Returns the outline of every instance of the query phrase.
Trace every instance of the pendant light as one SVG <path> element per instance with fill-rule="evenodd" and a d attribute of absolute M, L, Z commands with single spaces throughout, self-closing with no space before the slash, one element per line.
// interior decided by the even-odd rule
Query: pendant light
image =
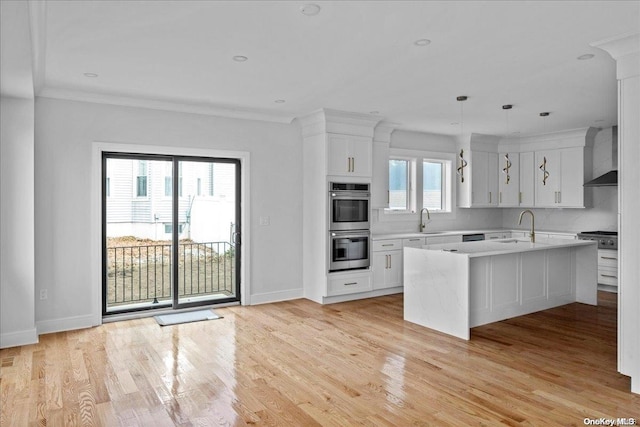
<path fill-rule="evenodd" d="M 464 158 L 464 151 L 465 150 L 461 149 L 459 155 L 459 165 L 456 170 L 457 175 L 460 176 L 460 182 L 464 184 L 464 168 L 469 164 Z M 459 96 L 455 99 L 460 103 L 460 133 L 461 141 L 463 141 L 464 135 L 464 130 L 463 123 L 464 118 L 463 109 L 463 102 L 469 98 L 466 96 Z"/>
<path fill-rule="evenodd" d="M 505 163 L 505 167 L 501 170 L 506 175 L 505 182 L 508 185 L 510 182 L 510 169 L 512 164 L 509 158 L 509 153 L 505 153 L 504 158 Z M 508 113 L 510 109 L 514 106 L 510 104 L 502 105 L 502 108 L 505 112 L 505 135 L 509 135 L 509 130 Z"/>

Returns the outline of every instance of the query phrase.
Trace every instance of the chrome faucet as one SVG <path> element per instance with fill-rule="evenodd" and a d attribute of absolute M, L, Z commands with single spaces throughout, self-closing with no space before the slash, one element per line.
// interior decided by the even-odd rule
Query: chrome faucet
<path fill-rule="evenodd" d="M 427 216 L 427 220 L 430 220 L 430 213 L 428 209 L 427 208 L 423 208 L 420 213 L 420 230 L 421 232 L 425 230 L 426 226 L 426 225 L 423 219 L 423 214 L 426 210 Z"/>
<path fill-rule="evenodd" d="M 529 234 L 532 243 L 535 243 L 535 229 L 534 222 L 535 222 L 534 218 L 534 214 L 530 209 L 529 211 L 528 209 L 521 212 L 519 218 L 519 223 L 517 224 L 521 225 L 522 220 L 525 213 L 529 213 L 531 216 L 531 229 Z"/>

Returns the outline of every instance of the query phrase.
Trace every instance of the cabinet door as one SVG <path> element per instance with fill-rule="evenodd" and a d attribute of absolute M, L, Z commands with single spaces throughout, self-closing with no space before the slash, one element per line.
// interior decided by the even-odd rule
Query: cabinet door
<path fill-rule="evenodd" d="M 349 151 L 348 153 L 351 158 L 352 168 L 350 175 L 362 177 L 371 177 L 372 173 L 372 140 L 365 137 L 350 137 L 348 147 Z"/>
<path fill-rule="evenodd" d="M 329 175 L 336 175 L 362 177 L 371 177 L 372 165 L 372 138 L 344 135 L 329 134 L 328 137 L 328 160 L 327 171 Z"/>
<path fill-rule="evenodd" d="M 379 252 L 374 252 L 373 257 L 373 289 L 382 289 L 400 286 L 402 285 L 402 250 L 393 250 L 395 251 Z"/>
<path fill-rule="evenodd" d="M 489 160 L 489 153 L 478 151 L 472 151 L 471 156 L 471 187 L 472 191 L 471 198 L 471 206 L 485 206 L 489 204 L 489 190 L 487 186 L 489 173 L 488 166 Z"/>
<path fill-rule="evenodd" d="M 500 153 L 498 157 L 498 171 L 499 205 L 506 207 L 519 206 L 519 186 L 520 178 L 519 157 L 518 153 Z"/>
<path fill-rule="evenodd" d="M 564 207 L 580 207 L 584 206 L 584 150 L 581 148 L 569 148 L 560 150 L 560 155 L 561 175 L 560 186 L 558 190 L 558 205 Z"/>
<path fill-rule="evenodd" d="M 537 175 L 534 166 L 534 152 L 524 152 L 519 154 L 519 188 L 520 186 L 519 195 L 519 205 L 525 207 L 534 207 L 534 181 Z"/>
<path fill-rule="evenodd" d="M 498 206 L 499 202 L 498 181 L 498 153 L 487 153 L 487 179 L 486 186 L 488 193 L 489 198 L 488 203 L 489 206 Z"/>
<path fill-rule="evenodd" d="M 557 207 L 558 193 L 560 186 L 560 159 L 559 150 L 547 150 L 535 152 L 535 172 L 536 176 L 535 185 L 535 207 Z"/>
<path fill-rule="evenodd" d="M 328 135 L 328 162 L 327 169 L 329 175 L 351 175 L 351 161 L 349 153 L 349 136 L 333 135 Z"/>

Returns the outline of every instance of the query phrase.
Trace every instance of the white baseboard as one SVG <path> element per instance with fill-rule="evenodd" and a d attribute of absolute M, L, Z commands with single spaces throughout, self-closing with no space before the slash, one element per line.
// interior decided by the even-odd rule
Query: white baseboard
<path fill-rule="evenodd" d="M 38 336 L 36 328 L 32 328 L 27 330 L 5 333 L 0 334 L 0 348 L 6 348 L 18 346 L 38 343 Z"/>
<path fill-rule="evenodd" d="M 303 288 L 290 290 L 273 292 L 258 294 L 252 294 L 250 297 L 250 305 L 254 305 L 277 302 L 283 301 L 303 298 Z"/>
<path fill-rule="evenodd" d="M 36 326 L 38 335 L 80 329 L 94 327 L 92 326 L 97 326 L 94 315 L 84 315 L 58 319 L 41 321 L 36 322 Z"/>
<path fill-rule="evenodd" d="M 402 293 L 404 289 L 401 285 L 400 287 L 396 287 L 376 290 L 372 291 L 350 294 L 335 296 L 323 297 L 323 301 L 322 304 L 330 304 L 351 301 L 355 300 L 371 298 L 388 295 Z"/>

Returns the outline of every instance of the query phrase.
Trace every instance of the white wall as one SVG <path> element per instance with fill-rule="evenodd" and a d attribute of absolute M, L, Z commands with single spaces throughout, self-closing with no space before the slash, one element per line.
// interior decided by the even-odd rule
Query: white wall
<path fill-rule="evenodd" d="M 502 209 L 462 209 L 455 206 L 455 194 L 453 200 L 453 214 L 431 214 L 431 222 L 427 224 L 428 229 L 433 231 L 448 230 L 470 230 L 502 227 Z M 396 130 L 391 135 L 390 150 L 398 149 L 447 153 L 456 154 L 456 138 L 450 136 L 408 131 Z M 378 234 L 392 232 L 415 232 L 419 231 L 420 214 L 415 214 L 392 218 L 388 214 L 385 218 L 382 210 L 376 210 L 373 215 L 372 232 Z"/>
<path fill-rule="evenodd" d="M 48 289 L 49 299 L 36 303 L 36 320 L 40 332 L 87 326 L 91 318 L 92 292 L 101 287 L 98 277 L 91 277 L 90 240 L 92 142 L 101 142 L 250 152 L 251 157 L 250 200 L 251 249 L 251 282 L 249 286 L 252 303 L 300 297 L 302 293 L 301 250 L 302 200 L 301 135 L 296 126 L 136 108 L 37 98 L 36 103 L 35 185 L 36 213 L 36 294 L 42 289 Z M 270 226 L 259 226 L 259 216 L 270 216 Z"/>
<path fill-rule="evenodd" d="M 19 99 L 0 96 L 0 272 L 0 347 L 6 347 L 37 342 L 34 315 L 35 264 L 34 251 L 34 99 Z"/>

